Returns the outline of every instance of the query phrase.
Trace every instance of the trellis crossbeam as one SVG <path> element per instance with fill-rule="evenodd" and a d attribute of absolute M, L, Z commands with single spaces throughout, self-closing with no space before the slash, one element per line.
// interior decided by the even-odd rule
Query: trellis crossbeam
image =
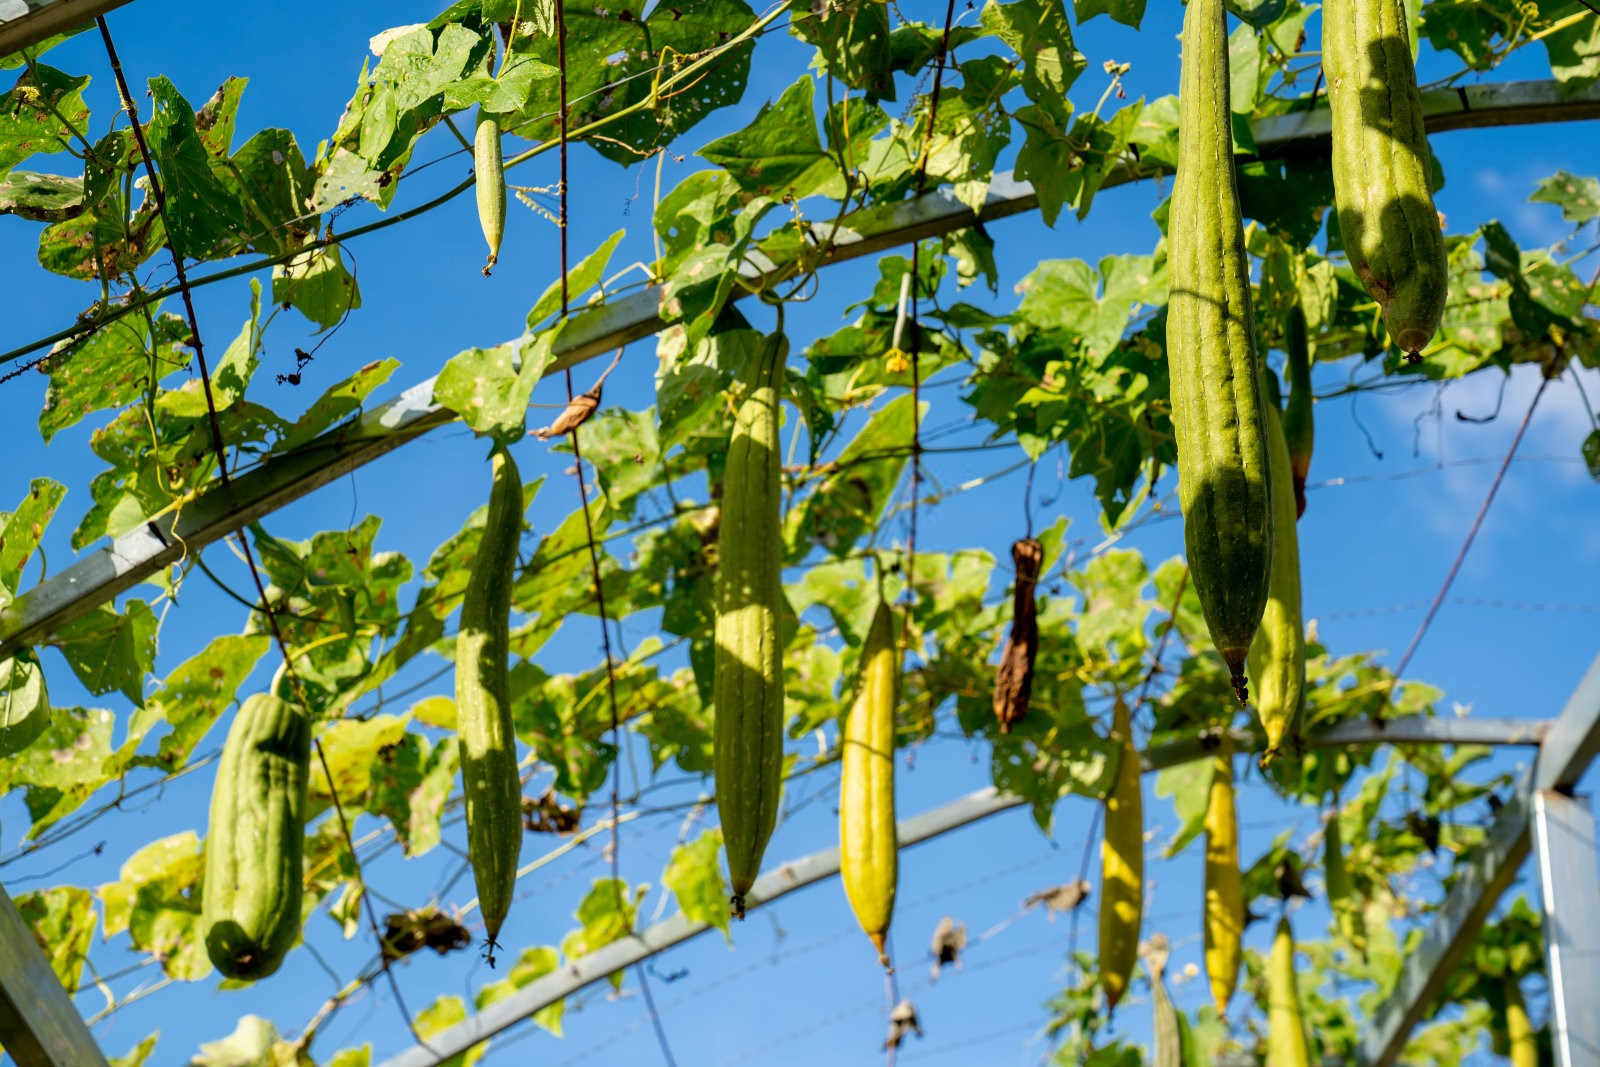
<path fill-rule="evenodd" d="M 681 913 L 580 958 L 518 990 L 471 1017 L 386 1060 L 380 1067 L 434 1067 L 589 985 L 711 930 L 707 923 L 691 921 Z M 1408 716 L 1381 723 L 1354 721 L 1336 724 L 1303 739 L 1307 748 L 1394 743 L 1529 745 L 1545 734 L 1549 721 Z M 897 824 L 897 840 L 903 849 L 1005 811 L 1026 805 L 1028 801 L 985 788 Z M 788 862 L 762 875 L 746 898 L 748 909 L 765 905 L 793 892 L 839 873 L 839 849 L 831 847 Z M 1142 770 L 1149 772 L 1202 758 L 1217 746 L 1214 735 L 1209 739 L 1189 739 L 1148 748 L 1141 758 Z M 1242 752 L 1258 749 L 1262 739 L 1247 730 L 1233 735 Z"/>
<path fill-rule="evenodd" d="M 0 56 L 6 56 L 60 33 L 89 24 L 97 17 L 129 1 L 122 0 L 35 0 L 29 6 L 28 12 L 15 18 L 0 20 Z"/>
<path fill-rule="evenodd" d="M 1536 795 L 1544 791 L 1568 792 L 1581 778 L 1600 747 L 1600 659 L 1598 655 L 1558 716 L 1546 733 L 1536 760 L 1517 795 L 1502 807 L 1478 852 L 1456 866 L 1457 880 L 1416 948 L 1406 960 L 1402 977 L 1375 1017 L 1361 1052 L 1365 1067 L 1392 1067 L 1413 1028 L 1432 1011 L 1439 993 L 1468 950 L 1489 913 L 1515 877 L 1530 848 L 1530 826 Z M 1576 988 L 1559 973 L 1551 973 L 1552 996 L 1559 990 L 1576 999 L 1554 1011 L 1592 1012 L 1593 987 Z M 1563 923 L 1579 922 L 1600 929 L 1600 899 L 1568 902 L 1584 910 L 1583 916 L 1563 915 Z M 1549 964 L 1559 967 L 1564 961 L 1552 956 Z"/>
<path fill-rule="evenodd" d="M 175 513 L 166 513 L 125 534 L 20 596 L 0 617 L 0 658 L 42 641 L 62 627 L 189 553 L 193 553 L 454 418 L 454 413 L 433 402 L 433 378 L 381 406 L 323 434 L 301 448 L 271 456 L 255 468 L 236 476 L 231 486 L 212 485 Z M 830 249 L 822 265 L 848 261 L 912 241 L 1031 211 L 1039 206 L 1033 188 L 1008 172 L 995 175 L 982 208 L 976 214 L 945 187 L 894 205 L 864 209 L 848 216 L 837 226 L 818 223 L 811 226 L 812 247 Z M 1481 85 L 1425 94 L 1424 107 L 1429 131 L 1600 118 L 1600 83 L 1568 96 L 1554 80 Z M 652 286 L 619 301 L 584 310 L 566 325 L 556 343 L 552 371 L 567 368 L 663 329 L 660 286 Z M 1278 156 L 1318 150 L 1329 133 L 1326 108 L 1264 118 L 1254 125 L 1255 142 L 1263 155 Z M 756 255 L 740 269 L 745 281 L 757 288 L 794 275 L 796 263 L 776 263 Z M 1102 189 L 1160 175 L 1163 169 L 1145 164 L 1111 172 Z M 746 292 L 735 285 L 735 299 Z"/>

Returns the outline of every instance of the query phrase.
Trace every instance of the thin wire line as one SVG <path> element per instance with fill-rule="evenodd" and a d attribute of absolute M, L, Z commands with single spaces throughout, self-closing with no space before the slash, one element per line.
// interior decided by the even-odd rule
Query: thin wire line
<path fill-rule="evenodd" d="M 1396 693 L 1402 677 L 1446 597 L 1483 523 L 1550 379 L 1542 376 L 1541 381 L 1502 461 L 1463 543 L 1437 593 L 1393 672 Z"/>
<path fill-rule="evenodd" d="M 95 16 L 123 108 L 129 118 L 158 215 L 167 234 L 167 243 L 187 316 L 212 434 L 211 444 L 218 466 L 219 479 L 224 488 L 231 485 L 225 448 L 197 317 L 181 250 L 167 218 L 167 200 L 144 135 L 143 128 L 105 17 Z M 376 914 L 333 777 L 319 739 L 313 737 L 313 745 L 329 784 L 329 790 L 351 859 L 372 934 L 383 958 L 383 971 L 388 978 L 397 1005 L 409 1029 L 419 1042 L 423 1041 L 390 968 L 378 928 Z M 261 607 L 284 661 L 284 668 L 293 685 L 301 708 L 309 715 L 309 705 L 247 537 L 241 529 L 236 535 L 261 600 Z"/>
<path fill-rule="evenodd" d="M 574 469 L 580 496 L 605 660 L 606 682 L 613 749 L 610 854 L 611 873 L 619 895 L 626 894 L 620 883 L 620 797 L 622 750 L 614 664 L 610 635 L 610 625 L 592 519 L 588 506 L 587 491 L 579 440 L 580 420 L 569 433 L 574 458 Z M 566 30 L 563 3 L 556 3 L 559 94 L 559 223 L 562 318 L 566 317 L 569 307 L 568 237 L 569 233 L 568 128 Z M 569 366 L 564 372 L 565 390 L 569 406 L 574 398 L 572 372 Z"/>
<path fill-rule="evenodd" d="M 635 969 L 654 1031 L 664 1059 L 669 1067 L 676 1067 L 676 1063 L 661 1019 L 656 1007 L 644 965 L 640 964 Z"/>

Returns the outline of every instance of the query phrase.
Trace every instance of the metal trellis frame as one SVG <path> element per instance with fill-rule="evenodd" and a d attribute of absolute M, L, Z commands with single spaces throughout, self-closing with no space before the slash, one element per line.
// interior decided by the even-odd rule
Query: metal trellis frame
<path fill-rule="evenodd" d="M 1538 747 L 1539 756 L 1522 792 L 1502 809 L 1483 855 L 1469 861 L 1468 875 L 1441 907 L 1434 926 L 1445 925 L 1444 939 L 1463 950 L 1527 854 L 1528 815 L 1536 792 L 1576 780 L 1600 743 L 1600 660 L 1598 656 L 1560 717 L 1554 720 L 1466 719 L 1408 716 L 1380 723 L 1347 720 L 1305 738 L 1306 748 L 1391 744 L 1481 744 Z M 384 1061 L 381 1067 L 434 1067 L 585 987 L 713 929 L 680 914 L 566 964 L 467 1019 Z M 1556 929 L 1570 932 L 1561 952 L 1552 946 L 1549 957 L 1552 991 L 1569 988 L 1575 1006 L 1586 990 L 1587 968 L 1600 967 L 1600 955 L 1584 957 L 1577 984 L 1559 982 L 1557 975 L 1574 975 L 1571 961 L 1600 936 L 1600 894 L 1584 895 L 1584 873 L 1593 885 L 1597 878 L 1592 817 L 1563 795 L 1562 826 L 1569 838 L 1590 830 L 1583 859 L 1553 864 L 1562 879 L 1554 890 L 1546 883 L 1546 899 L 1574 909 Z M 902 849 L 1029 803 L 989 787 L 898 823 L 897 838 Z M 762 875 L 747 898 L 747 908 L 760 907 L 839 873 L 839 851 L 832 847 L 783 863 Z M 1460 956 L 1437 956 L 1433 969 L 1414 976 L 1409 970 L 1391 1002 L 1418 1003 L 1419 1010 L 1398 1034 L 1393 1051 L 1362 1061 L 1374 1067 L 1391 1064 L 1410 1030 Z M 1142 754 L 1141 769 L 1147 773 L 1202 758 L 1217 745 L 1215 734 L 1150 747 Z M 1506 817 L 1512 810 L 1522 812 L 1522 852 L 1514 862 L 1507 862 Z M 1243 751 L 1259 748 L 1260 738 L 1250 730 L 1233 735 Z M 1463 909 L 1476 917 L 1469 930 L 1454 914 Z M 1574 1034 L 1582 1021 L 1582 1012 L 1569 1005 Z M 1594 1062 L 1580 1058 L 1559 1061 L 1563 1067 Z M 1472 873 L 1487 864 L 1493 871 L 1479 878 Z M 1457 903 L 1463 884 L 1476 887 Z"/>
<path fill-rule="evenodd" d="M 1363 1046 L 1363 1063 L 1372 1067 L 1389 1067 L 1396 1061 L 1413 1027 L 1433 1011 L 1438 994 L 1470 947 L 1483 922 L 1528 856 L 1535 821 L 1542 844 L 1561 842 L 1561 849 L 1573 850 L 1574 827 L 1589 827 L 1582 851 L 1588 866 L 1543 848 L 1538 872 L 1548 920 L 1552 906 L 1560 904 L 1564 913 L 1546 928 L 1548 977 L 1557 1063 L 1562 1067 L 1594 1065 L 1600 1024 L 1591 1002 L 1597 986 L 1586 981 L 1600 957 L 1573 952 L 1573 947 L 1592 944 L 1600 929 L 1600 893 L 1583 891 L 1596 881 L 1593 824 L 1584 805 L 1552 801 L 1551 796 L 1566 799 L 1600 749 L 1600 659 L 1596 658 L 1543 739 L 1537 757 L 1517 794 L 1497 815 L 1481 848 L 1456 868 L 1457 879 L 1420 943 L 1406 961 L 1398 988 L 1377 1013 Z"/>
<path fill-rule="evenodd" d="M 0 1037 L 6 1053 L 20 1067 L 106 1067 L 106 1059 L 41 949 L 33 931 L 4 890 L 0 888 Z"/>
<path fill-rule="evenodd" d="M 433 400 L 434 379 L 427 379 L 382 405 L 324 433 L 299 448 L 272 455 L 225 486 L 213 484 L 179 507 L 155 516 L 23 594 L 0 615 L 0 658 L 42 641 L 67 624 L 163 568 L 457 417 Z M 901 244 L 1036 210 L 1039 201 L 1030 184 L 1005 171 L 994 176 L 981 209 L 976 213 L 945 187 L 910 200 L 855 211 L 837 224 L 812 224 L 808 248 L 829 250 L 821 266 L 854 260 Z M 1568 96 L 1555 81 L 1526 81 L 1474 86 L 1424 94 L 1424 108 L 1429 131 L 1600 118 L 1600 83 Z M 662 286 L 652 285 L 618 301 L 589 308 L 559 326 L 548 373 L 566 369 L 665 328 Z M 1278 157 L 1321 151 L 1329 132 L 1328 111 L 1322 108 L 1265 118 L 1254 124 L 1254 137 L 1261 156 Z M 749 254 L 739 273 L 749 289 L 760 289 L 795 275 L 801 268 L 797 261 L 775 262 L 757 252 Z M 1144 163 L 1110 172 L 1101 189 L 1168 174 L 1167 167 Z M 746 287 L 734 286 L 733 299 L 746 295 Z"/>
<path fill-rule="evenodd" d="M 28 4 L 30 10 L 25 14 L 12 19 L 0 21 L 0 56 L 6 56 L 44 40 L 56 34 L 90 25 L 96 17 L 125 4 L 127 0 L 35 0 Z"/>

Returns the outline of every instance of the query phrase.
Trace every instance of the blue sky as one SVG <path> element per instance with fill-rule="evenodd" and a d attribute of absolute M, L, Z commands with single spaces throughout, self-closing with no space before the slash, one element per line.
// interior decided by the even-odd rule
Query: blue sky
<path fill-rule="evenodd" d="M 1537 383 L 1526 367 L 1508 381 L 1501 418 L 1481 426 L 1455 418 L 1495 408 L 1497 377 L 1320 404 L 1312 483 L 1341 482 L 1315 490 L 1301 530 L 1306 610 L 1332 651 L 1384 650 L 1393 664 L 1454 556 Z M 1600 601 L 1600 494 L 1575 457 L 1589 418 L 1569 381 L 1549 388 L 1481 536 L 1410 671 L 1478 715 L 1553 715 L 1594 656 Z M 1016 811 L 905 854 L 893 942 L 928 1036 L 907 1046 L 901 1061 L 1033 1063 L 1042 1055 L 1043 1000 L 1061 985 L 1067 923 L 1017 911 L 1026 894 L 1076 877 L 1092 805 L 1073 798 L 1059 804 L 1053 840 Z M 679 1063 L 875 1063 L 884 1028 L 882 978 L 835 882 L 750 916 L 729 948 L 714 935 L 657 959 L 652 989 Z M 404 363 L 380 397 L 431 375 L 458 349 L 514 337 L 530 304 L 556 274 L 554 227 L 513 202 L 500 266 L 488 281 L 470 196 L 349 247 L 366 304 L 318 354 L 298 388 L 272 383 L 310 336 L 300 319 L 284 314 L 271 329 L 251 397 L 292 413 L 363 363 L 391 355 Z M 175 0 L 139 0 L 109 17 L 131 81 L 164 72 L 197 105 L 229 74 L 249 76 L 235 143 L 265 125 L 292 128 L 308 155 L 337 122 L 373 33 L 436 14 L 431 3 L 279 4 L 217 19 Z M 383 514 L 379 547 L 406 552 L 418 566 L 486 495 L 485 447 L 457 425 L 338 481 L 267 520 L 272 533 L 296 539 Z M 1557 170 L 1600 174 L 1600 136 L 1592 123 L 1447 133 L 1432 142 L 1449 179 L 1437 202 L 1456 231 L 1497 216 L 1525 248 L 1565 234 L 1558 208 L 1525 202 L 1537 181 Z M 179 1063 L 251 1010 L 296 1033 L 336 984 L 309 952 L 296 952 L 277 976 L 247 991 L 217 991 L 215 980 L 158 991 L 95 1026 L 111 1055 L 162 1029 L 154 1063 Z M 204 769 L 46 851 L 0 868 L 12 893 L 68 880 L 86 886 L 113 879 L 127 854 L 157 836 L 203 827 L 210 774 Z M 1103 193 L 1087 223 L 1064 218 L 1050 231 L 1033 215 L 993 224 L 1002 273 L 999 297 L 966 294 L 1004 309 L 1015 305 L 1012 286 L 1041 259 L 1149 251 L 1159 234 L 1148 216 L 1167 189 L 1148 183 Z M 22 498 L 30 478 L 46 474 L 72 488 L 45 545 L 52 574 L 72 558 L 65 536 L 87 505 L 92 419 L 42 446 L 33 430 L 44 380 L 27 375 L 0 389 L 0 410 L 15 424 L 13 458 L 0 473 L 0 505 Z M 592 989 L 567 1011 L 564 1041 L 528 1029 L 484 1062 L 661 1063 L 633 975 L 619 998 Z M 581 149 L 574 155 L 573 251 L 581 255 L 621 225 L 630 231 L 613 265 L 650 257 L 651 168 L 620 169 Z M 89 302 L 87 287 L 45 274 L 34 265 L 37 225 L 0 219 L 0 276 L 11 293 L 0 348 L 61 328 Z M 1153 8 L 1140 34 L 1098 18 L 1082 29 L 1078 45 L 1093 61 L 1074 90 L 1079 106 L 1090 107 L 1104 87 L 1100 59 L 1130 61 L 1129 98 L 1171 93 L 1177 81 L 1177 11 Z M 559 942 L 590 879 L 605 872 L 600 848 L 578 849 L 526 886 L 503 935 L 511 948 Z M 961 497 L 924 521 L 922 542 L 932 550 L 981 545 L 1001 558 L 1021 526 L 1017 475 Z M 913 814 L 987 783 L 988 753 L 982 744 L 945 739 L 922 746 L 900 776 L 900 810 Z M 1194 851 L 1151 866 L 1145 932 L 1164 931 L 1174 942 L 1174 972 L 1199 959 L 1199 870 Z M 196 651 L 212 633 L 242 625 L 242 610 L 194 581 L 164 625 L 158 676 Z M 381 984 L 352 1002 L 316 1042 L 317 1055 L 369 1041 L 376 1059 L 405 1045 L 403 1023 Z M 744 109 L 718 114 L 675 146 L 683 154 L 729 129 L 800 75 L 803 53 L 778 35 L 761 43 Z M 790 790 L 796 813 L 773 838 L 770 862 L 825 847 L 835 832 L 829 771 Z M 829 269 L 816 299 L 789 312 L 795 347 L 842 324 L 841 311 L 877 278 L 871 261 Z M 407 1005 L 417 1012 L 442 991 L 464 995 L 491 976 L 473 953 L 413 959 L 398 970 Z M 623 835 L 622 868 L 631 881 L 654 883 L 684 825 L 681 812 L 640 819 Z M 408 907 L 427 903 L 455 867 L 441 849 L 422 862 L 378 861 L 366 876 L 387 897 Z M 1101 538 L 1089 486 L 1058 483 L 1053 456 L 1039 467 L 1037 520 L 1068 514 L 1085 551 Z M 530 440 L 517 451 L 524 475 L 551 474 L 534 518 L 548 530 L 576 503 L 565 456 Z M 1240 805 L 1246 863 L 1282 828 L 1315 826 L 1314 810 L 1285 808 L 1248 785 Z M 52 53 L 52 64 L 92 76 L 93 129 L 103 131 L 113 109 L 112 86 L 96 36 L 85 35 Z M 975 939 L 965 969 L 929 985 L 922 952 L 938 918 L 958 917 Z M 242 283 L 209 287 L 198 295 L 202 331 L 217 351 L 239 329 L 249 298 Z M 653 345 L 636 341 L 607 385 L 606 404 L 639 409 L 653 402 Z M 367 935 L 346 943 L 320 914 L 307 927 L 313 945 L 342 978 L 371 956 Z M 597 661 L 599 637 L 586 618 L 548 647 L 547 664 Z M 458 153 L 404 189 L 396 205 L 413 204 L 467 175 L 469 161 Z M 1153 565 L 1181 550 L 1178 523 L 1152 524 L 1127 538 Z M 949 486 L 1012 463 L 993 454 L 943 459 L 935 472 Z M 16 797 L 0 803 L 0 859 L 20 846 L 28 821 Z M 46 661 L 57 704 L 88 700 L 53 653 Z M 1145 806 L 1155 848 L 1176 826 L 1170 805 L 1149 792 Z M 1546 75 L 1543 54 L 1533 48 L 1495 73 L 1495 80 Z M 1142 1039 L 1148 1018 L 1139 995 L 1118 1018 L 1119 1031 Z M 512 173 L 524 185 L 554 183 L 553 155 Z M 702 165 L 693 155 L 666 165 L 663 190 Z M 245 575 L 220 545 L 206 555 L 241 587 Z M 418 160 L 456 150 L 443 131 L 424 142 Z M 1175 988 L 1184 1007 L 1207 999 L 1200 980 Z M 960 417 L 963 408 L 937 399 L 930 425 Z M 936 21 L 944 5 L 903 4 L 906 15 Z M 155 976 L 149 969 L 112 983 L 120 996 Z M 645 618 L 623 628 L 630 646 L 654 632 Z M 1423 80 L 1454 68 L 1425 50 Z M 1322 367 L 1318 384 L 1331 388 L 1353 369 Z M 534 403 L 558 405 L 560 383 L 538 388 Z M 1078 947 L 1093 950 L 1094 916 L 1086 911 Z M 78 999 L 86 1015 L 105 1005 L 92 988 Z M 691 799 L 699 783 L 684 783 L 661 795 Z M 347 228 L 377 214 L 361 207 L 340 222 Z M 1600 374 L 1588 373 L 1589 397 L 1600 401 Z M 467 900 L 462 881 L 444 899 Z"/>

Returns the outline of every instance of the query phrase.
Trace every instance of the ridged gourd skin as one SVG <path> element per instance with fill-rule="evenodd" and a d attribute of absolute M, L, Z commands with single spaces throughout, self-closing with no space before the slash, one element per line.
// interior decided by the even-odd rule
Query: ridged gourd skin
<path fill-rule="evenodd" d="M 1532 1024 L 1516 978 L 1508 975 L 1504 981 L 1505 1005 L 1505 1026 L 1509 1047 L 1509 1060 L 1512 1067 L 1539 1067 L 1539 1055 L 1537 1034 Z"/>
<path fill-rule="evenodd" d="M 1104 834 L 1101 844 L 1102 877 L 1098 922 L 1098 950 L 1101 985 L 1111 1009 L 1126 992 L 1136 958 L 1142 918 L 1143 882 L 1143 831 L 1140 756 L 1132 741 L 1130 710 L 1120 696 L 1114 705 L 1113 738 L 1122 750 L 1115 782 L 1105 801 Z"/>
<path fill-rule="evenodd" d="M 483 273 L 488 276 L 497 262 L 505 226 L 507 194 L 502 153 L 500 126 L 497 117 L 480 110 L 474 130 L 474 166 L 476 198 L 480 224 L 488 247 L 488 254 Z"/>
<path fill-rule="evenodd" d="M 1366 954 L 1366 935 L 1363 903 L 1356 897 L 1345 861 L 1340 816 L 1336 808 L 1326 821 L 1324 835 L 1324 870 L 1325 890 L 1329 906 L 1343 937 L 1364 959 Z"/>
<path fill-rule="evenodd" d="M 841 874 L 844 888 L 856 918 L 872 942 L 884 967 L 891 967 L 884 944 L 892 916 L 897 884 L 897 848 L 894 769 L 897 663 L 892 610 L 880 600 L 862 648 L 859 690 L 846 719 L 841 751 L 840 822 Z"/>
<path fill-rule="evenodd" d="M 1269 405 L 1266 410 L 1271 451 L 1275 540 L 1269 598 L 1249 655 L 1249 669 L 1255 692 L 1255 708 L 1268 742 L 1261 761 L 1266 764 L 1279 755 L 1287 737 L 1292 737 L 1305 697 L 1305 643 L 1301 612 L 1301 581 L 1297 529 L 1288 449 L 1277 410 Z"/>
<path fill-rule="evenodd" d="M 1287 312 L 1285 326 L 1285 343 L 1289 391 L 1282 417 L 1290 461 L 1297 520 L 1306 509 L 1305 488 L 1314 445 L 1313 397 L 1311 391 L 1309 347 L 1305 315 L 1300 305 L 1296 304 Z"/>
<path fill-rule="evenodd" d="M 1351 266 L 1366 289 L 1380 306 L 1390 335 L 1402 350 L 1414 357 L 1435 334 L 1446 302 L 1448 270 L 1441 228 L 1430 190 L 1430 156 L 1410 46 L 1405 0 L 1326 0 L 1322 12 L 1323 65 L 1332 125 L 1332 171 L 1340 231 Z"/>
<path fill-rule="evenodd" d="M 521 790 L 509 688 L 509 611 L 523 521 L 523 487 L 515 462 L 505 448 L 497 448 L 492 458 L 492 487 L 485 523 L 463 600 L 456 647 L 455 692 L 469 854 L 488 941 L 493 945 L 511 904 L 522 839 Z"/>
<path fill-rule="evenodd" d="M 239 709 L 225 742 L 211 797 L 201 918 L 208 956 L 220 972 L 233 979 L 258 980 L 276 972 L 301 930 L 302 854 L 311 741 L 311 718 L 293 704 L 263 692 L 249 697 Z"/>
<path fill-rule="evenodd" d="M 1184 1067 L 1183 1042 L 1183 1024 L 1164 982 L 1164 976 L 1159 972 L 1152 974 L 1154 1048 L 1153 1067 Z"/>
<path fill-rule="evenodd" d="M 1310 1055 L 1299 1002 L 1294 965 L 1295 952 L 1291 926 L 1287 917 L 1282 917 L 1278 924 L 1267 964 L 1268 994 L 1268 1048 L 1265 1067 L 1310 1067 Z"/>
<path fill-rule="evenodd" d="M 1180 94 L 1180 156 L 1168 218 L 1169 291 L 1167 348 L 1186 550 L 1192 578 L 1212 640 L 1227 664 L 1239 702 L 1246 701 L 1245 659 L 1266 603 L 1271 570 L 1272 514 L 1260 360 L 1253 335 L 1249 277 L 1234 170 L 1229 105 L 1228 45 L 1222 0 L 1190 0 L 1184 21 Z"/>
<path fill-rule="evenodd" d="M 1240 963 L 1244 913 L 1242 878 L 1238 860 L 1238 832 L 1232 762 L 1232 743 L 1224 739 L 1222 747 L 1213 760 L 1213 772 L 1203 824 L 1205 832 L 1204 906 L 1204 957 L 1211 993 L 1220 1015 L 1226 1017 L 1228 1005 L 1236 988 Z"/>
<path fill-rule="evenodd" d="M 779 456 L 779 391 L 787 346 L 780 334 L 772 336 L 743 382 L 744 394 L 736 409 L 724 475 L 719 534 L 713 692 L 715 708 L 713 770 L 730 879 L 732 914 L 743 917 L 746 895 L 757 877 L 764 852 L 776 822 L 781 786 L 784 692 L 780 630 L 782 599 L 781 569 L 783 548 Z"/>

